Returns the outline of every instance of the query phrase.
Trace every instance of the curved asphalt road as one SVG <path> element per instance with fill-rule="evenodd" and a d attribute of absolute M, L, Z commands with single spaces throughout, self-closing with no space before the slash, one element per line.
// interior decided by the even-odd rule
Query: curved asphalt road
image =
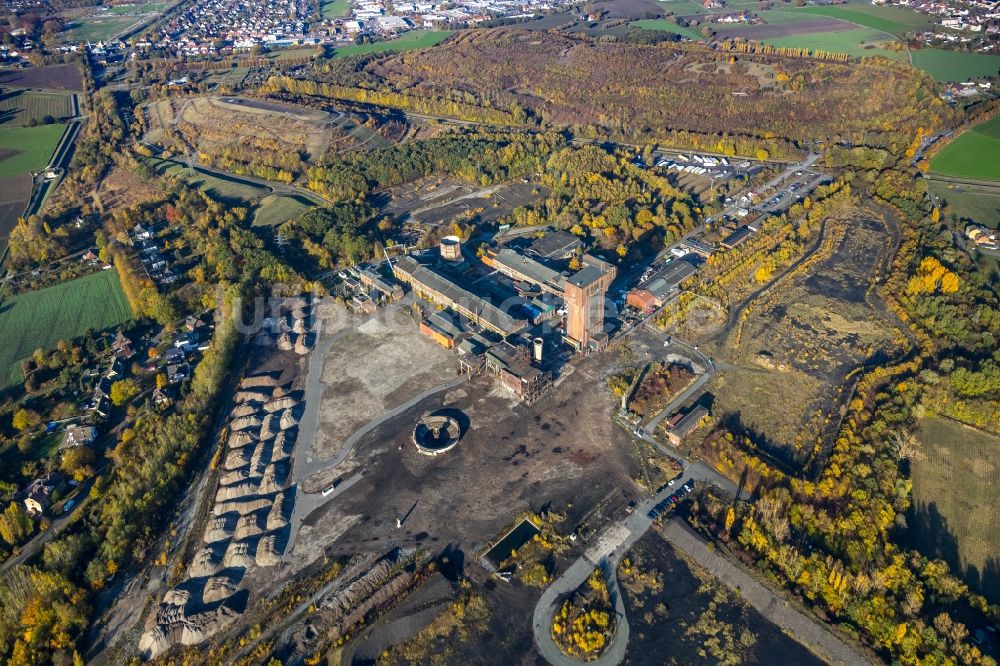
<path fill-rule="evenodd" d="M 638 505 L 632 513 L 607 528 L 587 551 L 544 591 L 533 612 L 533 629 L 535 642 L 541 656 L 554 666 L 578 666 L 581 662 L 562 653 L 551 638 L 550 628 L 560 600 L 581 586 L 595 568 L 602 568 L 607 580 L 609 595 L 614 603 L 617 623 L 615 633 L 601 657 L 586 663 L 601 666 L 615 666 L 623 660 L 627 650 L 630 631 L 616 574 L 617 562 L 651 526 L 653 521 L 647 514 L 657 504 L 675 492 L 680 486 L 689 481 L 701 480 L 700 463 L 688 467 L 676 480 L 672 487 L 666 487 Z"/>

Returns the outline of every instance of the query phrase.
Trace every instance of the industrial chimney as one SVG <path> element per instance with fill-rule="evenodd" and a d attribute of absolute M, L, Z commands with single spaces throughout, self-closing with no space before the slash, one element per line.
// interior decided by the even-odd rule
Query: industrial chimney
<path fill-rule="evenodd" d="M 540 337 L 535 337 L 532 342 L 533 342 L 533 358 L 536 363 L 541 363 L 543 355 L 544 340 Z"/>

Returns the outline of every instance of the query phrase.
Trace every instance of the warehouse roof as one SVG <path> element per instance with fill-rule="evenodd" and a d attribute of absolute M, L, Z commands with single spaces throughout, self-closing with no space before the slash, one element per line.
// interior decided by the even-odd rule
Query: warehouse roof
<path fill-rule="evenodd" d="M 563 230 L 558 230 L 534 241 L 530 246 L 530 250 L 545 258 L 554 259 L 559 259 L 564 258 L 583 245 L 581 239 Z"/>
<path fill-rule="evenodd" d="M 508 248 L 501 248 L 492 259 L 494 263 L 504 266 L 538 284 L 545 285 L 561 290 L 564 277 L 561 273 L 533 259 Z"/>
<path fill-rule="evenodd" d="M 526 322 L 515 318 L 504 312 L 489 302 L 459 286 L 446 277 L 419 263 L 411 257 L 406 256 L 397 260 L 393 267 L 396 275 L 409 280 L 418 288 L 422 287 L 438 294 L 449 302 L 445 305 L 456 304 L 466 316 L 473 317 L 506 334 L 510 334 L 523 328 Z"/>

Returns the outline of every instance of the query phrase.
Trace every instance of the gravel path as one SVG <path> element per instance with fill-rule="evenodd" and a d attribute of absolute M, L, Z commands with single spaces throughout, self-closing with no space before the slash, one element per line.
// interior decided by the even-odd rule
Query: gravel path
<path fill-rule="evenodd" d="M 804 614 L 752 577 L 739 566 L 709 548 L 686 524 L 679 520 L 669 521 L 663 532 L 666 539 L 675 547 L 686 554 L 720 581 L 738 593 L 767 619 L 777 625 L 820 658 L 833 665 L 854 666 L 869 666 L 875 662 L 864 652 L 833 633 L 817 619 Z"/>

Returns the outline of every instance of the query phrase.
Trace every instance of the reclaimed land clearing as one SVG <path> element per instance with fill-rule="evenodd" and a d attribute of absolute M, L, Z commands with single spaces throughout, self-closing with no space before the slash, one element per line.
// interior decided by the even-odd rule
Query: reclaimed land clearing
<path fill-rule="evenodd" d="M 451 35 L 452 31 L 413 30 L 405 33 L 396 39 L 376 42 L 368 44 L 358 44 L 334 48 L 334 57 L 343 57 L 393 51 L 406 51 L 427 48 L 438 44 Z"/>
<path fill-rule="evenodd" d="M 880 31 L 863 28 L 820 34 L 813 33 L 762 39 L 764 43 L 777 47 L 793 47 L 842 53 L 857 57 L 880 56 L 899 61 L 906 61 L 908 55 L 903 51 L 895 51 L 885 48 L 884 45 L 895 41 L 892 36 Z"/>
<path fill-rule="evenodd" d="M 82 91 L 83 87 L 82 75 L 78 66 L 73 64 L 64 64 L 13 70 L 0 70 L 0 85 L 7 86 L 63 90 Z"/>
<path fill-rule="evenodd" d="M 196 166 L 193 171 L 188 169 L 187 165 L 175 161 L 156 158 L 145 158 L 157 174 L 175 177 L 203 190 L 214 198 L 229 201 L 240 201 L 248 203 L 269 193 L 269 188 L 246 181 L 234 176 L 225 178 L 203 170 Z"/>
<path fill-rule="evenodd" d="M 996 77 L 1000 71 L 1000 55 L 951 51 L 940 49 L 916 49 L 911 52 L 913 65 L 925 71 L 940 81 L 963 81 L 971 78 Z"/>
<path fill-rule="evenodd" d="M 716 357 L 735 367 L 722 371 L 710 390 L 716 397 L 714 412 L 738 432 L 742 431 L 766 451 L 793 465 L 800 465 L 821 440 L 826 440 L 837 426 L 850 384 L 849 373 L 891 343 L 893 328 L 884 316 L 880 302 L 874 306 L 866 293 L 890 246 L 886 226 L 865 210 L 851 210 L 841 214 L 843 228 L 827 230 L 828 237 L 817 251 L 818 261 L 779 279 L 780 285 L 752 301 L 753 308 L 741 331 L 730 331 Z M 834 244 L 828 253 L 823 249 L 828 239 Z"/>
<path fill-rule="evenodd" d="M 331 114 L 316 109 L 304 109 L 267 102 L 224 97 L 195 97 L 182 100 L 167 99 L 152 103 L 145 108 L 149 123 L 149 130 L 144 138 L 147 142 L 162 145 L 172 128 L 179 127 L 186 140 L 200 153 L 215 154 L 229 147 L 237 149 L 256 146 L 273 150 L 276 145 L 283 151 L 298 153 L 305 152 L 315 158 L 323 155 L 332 141 L 337 140 L 343 133 L 331 131 Z"/>
<path fill-rule="evenodd" d="M 54 348 L 59 340 L 72 340 L 92 328 L 98 331 L 108 330 L 130 320 L 132 314 L 121 288 L 117 275 L 114 271 L 101 271 L 65 283 L 7 298 L 0 303 L 0 338 L 4 341 L 0 348 L 0 390 L 19 384 L 23 379 L 19 364 L 39 348 L 46 349 Z"/>
<path fill-rule="evenodd" d="M 66 129 L 66 125 L 55 124 L 35 127 L 20 127 L 0 128 L 0 144 L 5 150 L 0 159 L 0 179 L 42 170 L 48 165 L 54 151 Z"/>
<path fill-rule="evenodd" d="M 939 175 L 984 180 L 1000 180 L 1000 115 L 965 131 L 944 148 L 931 159 L 931 172 Z"/>
<path fill-rule="evenodd" d="M 323 380 L 325 388 L 314 452 L 321 460 L 333 457 L 347 438 L 366 423 L 424 391 L 455 378 L 457 365 L 453 354 L 419 333 L 407 314 L 392 310 L 392 316 L 371 319 L 337 341 L 324 359 Z"/>
<path fill-rule="evenodd" d="M 297 218 L 314 206 L 313 202 L 301 196 L 295 195 L 268 195 L 262 199 L 253 216 L 253 227 L 267 227 L 279 225 L 289 220 Z"/>
<path fill-rule="evenodd" d="M 47 115 L 57 120 L 70 116 L 72 112 L 69 95 L 65 93 L 51 92 L 42 92 L 23 90 L 14 90 L 0 93 L 0 125 L 26 125 L 33 121 L 40 124 Z"/>
<path fill-rule="evenodd" d="M 623 592 L 630 628 L 628 662 L 637 666 L 651 666 L 666 663 L 688 663 L 696 654 L 706 659 L 720 659 L 726 654 L 734 663 L 763 665 L 782 663 L 811 666 L 824 663 L 750 606 L 727 590 L 715 578 L 685 557 L 679 555 L 657 530 L 651 530 L 631 548 L 626 556 L 631 565 L 627 573 L 619 566 L 619 586 Z M 711 636 L 715 638 L 710 648 L 706 643 Z"/>
<path fill-rule="evenodd" d="M 996 455 L 1000 447 L 1000 438 L 951 420 L 935 416 L 921 418 L 918 434 L 920 446 L 911 463 L 914 505 L 907 516 L 908 538 L 914 546 L 929 556 L 943 558 L 957 571 L 964 571 L 968 583 L 981 592 L 992 596 L 991 602 L 1000 601 L 1000 514 L 996 500 L 996 489 L 1000 483 L 1000 463 Z"/>
<path fill-rule="evenodd" d="M 482 188 L 451 178 L 429 177 L 411 184 L 394 188 L 389 194 L 389 203 L 383 207 L 383 213 L 405 219 L 410 216 L 424 225 L 438 226 L 457 220 L 475 220 L 478 224 L 494 222 L 518 207 L 526 205 L 545 195 L 545 189 L 536 184 L 516 182 Z"/>
<path fill-rule="evenodd" d="M 164 191 L 158 186 L 155 179 L 149 182 L 145 182 L 131 172 L 115 166 L 101 180 L 92 196 L 95 207 L 102 211 L 112 211 L 159 199 L 165 196 Z"/>

